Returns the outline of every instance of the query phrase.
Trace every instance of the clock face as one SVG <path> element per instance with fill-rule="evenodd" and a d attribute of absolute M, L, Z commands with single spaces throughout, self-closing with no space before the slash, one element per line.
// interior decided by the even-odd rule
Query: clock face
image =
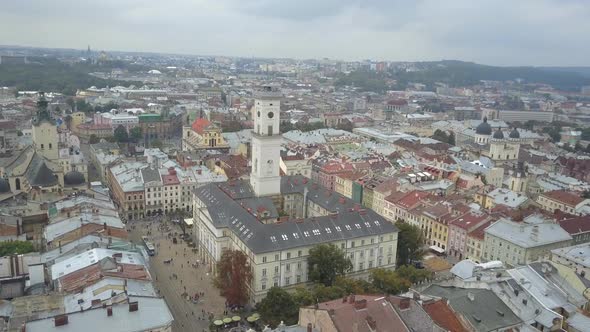
<path fill-rule="evenodd" d="M 274 117 L 274 113 L 272 112 L 268 112 L 268 114 L 267 115 L 269 119 L 272 119 Z"/>

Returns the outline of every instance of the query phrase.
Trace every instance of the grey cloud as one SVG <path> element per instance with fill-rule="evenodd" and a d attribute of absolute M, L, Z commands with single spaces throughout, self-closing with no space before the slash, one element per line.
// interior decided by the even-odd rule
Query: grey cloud
<path fill-rule="evenodd" d="M 585 0 L 420 0 L 414 1 L 392 0 L 173 0 L 105 0 L 90 2 L 75 0 L 21 0 L 5 2 L 0 13 L 0 22 L 12 29 L 0 29 L 0 42 L 7 44 L 23 44 L 58 47 L 84 47 L 88 43 L 99 49 L 111 49 L 253 56 L 310 58 L 324 56 L 343 59 L 430 60 L 455 58 L 501 65 L 523 64 L 544 65 L 590 65 L 588 58 L 590 47 L 585 41 L 590 30 L 590 8 Z"/>

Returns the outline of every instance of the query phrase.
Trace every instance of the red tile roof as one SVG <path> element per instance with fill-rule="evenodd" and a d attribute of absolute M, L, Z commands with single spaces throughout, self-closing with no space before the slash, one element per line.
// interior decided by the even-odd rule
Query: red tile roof
<path fill-rule="evenodd" d="M 425 199 L 431 195 L 427 192 L 419 191 L 412 191 L 403 196 L 403 197 L 396 202 L 395 203 L 399 206 L 407 209 L 415 207 L 419 202 Z"/>
<path fill-rule="evenodd" d="M 571 235 L 588 232 L 590 232 L 590 216 L 579 216 L 581 217 L 576 217 L 559 221 L 560 226 Z"/>
<path fill-rule="evenodd" d="M 485 229 L 491 225 L 492 221 L 487 221 L 489 222 L 486 222 L 468 234 L 468 236 L 481 240 L 485 239 L 484 238 L 485 232 L 484 234 Z"/>
<path fill-rule="evenodd" d="M 349 296 L 346 302 L 340 299 L 318 304 L 318 310 L 329 310 L 331 318 L 336 328 L 340 332 L 389 332 L 393 331 L 400 332 L 409 331 L 405 324 L 391 305 L 384 296 L 376 296 L 356 295 L 352 304 Z M 374 322 L 374 329 L 369 326 L 370 322 Z"/>
<path fill-rule="evenodd" d="M 113 277 L 126 279 L 147 280 L 151 280 L 149 273 L 143 265 L 123 264 L 117 262 L 117 268 L 113 270 L 102 270 L 101 267 L 100 262 L 86 267 L 63 277 L 59 278 L 59 283 L 63 292 L 76 292 L 99 281 L 105 277 Z"/>
<path fill-rule="evenodd" d="M 459 319 L 453 310 L 448 306 L 444 300 L 438 300 L 438 301 L 430 303 L 423 304 L 423 308 L 430 316 L 436 324 L 445 329 L 449 331 L 456 332 L 466 332 L 468 331 L 461 323 Z"/>
<path fill-rule="evenodd" d="M 204 118 L 199 118 L 195 120 L 192 125 L 192 129 L 196 132 L 200 134 L 203 134 L 204 130 L 212 123 L 210 121 Z"/>
<path fill-rule="evenodd" d="M 463 229 L 468 229 L 473 226 L 489 217 L 490 216 L 486 213 L 480 213 L 478 214 L 471 212 L 463 215 L 451 221 L 450 224 Z"/>
<path fill-rule="evenodd" d="M 557 190 L 553 191 L 547 192 L 540 194 L 552 200 L 571 206 L 575 206 L 583 201 L 584 199 L 578 195 L 571 192 L 566 191 L 562 190 Z"/>
<path fill-rule="evenodd" d="M 164 185 L 175 185 L 180 183 L 180 181 L 178 179 L 177 175 L 173 174 L 168 174 L 170 175 L 162 175 L 162 180 Z"/>

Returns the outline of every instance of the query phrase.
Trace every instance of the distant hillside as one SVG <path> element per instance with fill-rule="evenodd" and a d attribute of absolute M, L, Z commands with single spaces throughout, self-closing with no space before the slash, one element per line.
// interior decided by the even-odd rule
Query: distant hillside
<path fill-rule="evenodd" d="M 92 86 L 101 87 L 121 85 L 127 86 L 131 84 L 140 85 L 142 82 L 128 82 L 113 80 L 106 80 L 87 74 L 98 69 L 94 66 L 83 64 L 69 65 L 61 62 L 53 58 L 38 58 L 32 57 L 28 59 L 33 63 L 20 65 L 0 64 L 0 86 L 15 86 L 19 91 L 30 90 L 62 93 L 68 95 L 74 95 L 77 89 L 83 89 Z"/>
<path fill-rule="evenodd" d="M 549 84 L 558 89 L 572 91 L 579 91 L 580 87 L 586 85 L 590 85 L 590 76 L 585 76 L 581 73 L 567 70 L 532 67 L 504 67 L 490 66 L 467 62 L 448 60 L 447 61 L 431 62 L 419 62 L 414 64 L 420 71 L 405 72 L 407 71 L 400 71 L 394 74 L 395 78 L 402 84 L 410 82 L 420 82 L 429 85 L 439 82 L 447 83 L 451 86 L 466 86 L 476 84 L 481 80 L 491 80 L 504 81 L 509 80 L 522 79 L 527 83 L 540 83 Z"/>
<path fill-rule="evenodd" d="M 590 78 L 590 67 L 537 67 L 539 68 L 548 71 L 560 72 L 575 73 L 581 75 L 585 77 Z"/>

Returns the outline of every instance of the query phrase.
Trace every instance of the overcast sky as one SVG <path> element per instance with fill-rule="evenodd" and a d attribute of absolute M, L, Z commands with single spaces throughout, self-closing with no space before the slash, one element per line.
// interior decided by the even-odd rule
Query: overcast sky
<path fill-rule="evenodd" d="M 590 65 L 590 0 L 282 0 L 3 0 L 0 8 L 0 44 L 74 48 L 85 49 L 89 43 L 94 50 L 146 51 L 211 55 L 311 58 L 325 57 L 348 60 L 366 59 L 404 61 L 455 59 L 498 65 Z"/>

